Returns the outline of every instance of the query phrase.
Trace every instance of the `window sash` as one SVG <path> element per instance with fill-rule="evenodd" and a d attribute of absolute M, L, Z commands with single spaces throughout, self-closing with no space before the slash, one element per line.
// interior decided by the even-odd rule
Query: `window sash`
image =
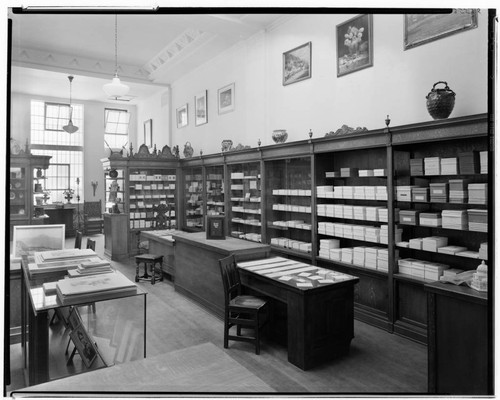
<path fill-rule="evenodd" d="M 69 122 L 70 104 L 45 102 L 45 108 L 44 129 L 48 131 L 63 131 L 63 127 Z"/>

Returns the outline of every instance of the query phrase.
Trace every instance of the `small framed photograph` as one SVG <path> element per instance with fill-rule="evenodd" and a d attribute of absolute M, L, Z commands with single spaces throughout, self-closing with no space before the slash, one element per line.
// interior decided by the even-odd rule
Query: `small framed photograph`
<path fill-rule="evenodd" d="M 219 114 L 222 114 L 234 111 L 235 103 L 235 85 L 236 84 L 232 83 L 223 87 L 218 90 L 218 110 Z"/>
<path fill-rule="evenodd" d="M 69 306 L 71 307 L 62 307 L 69 311 L 68 319 L 68 323 L 69 327 L 73 330 L 77 328 L 82 322 L 81 316 L 77 308 L 78 307 Z"/>
<path fill-rule="evenodd" d="M 82 323 L 70 332 L 70 337 L 74 344 L 84 363 L 86 367 L 90 367 L 97 357 L 97 349 L 94 342 L 92 338 L 86 330 Z"/>
<path fill-rule="evenodd" d="M 182 106 L 176 109 L 176 116 L 177 128 L 182 128 L 187 126 L 188 124 L 188 105 L 187 103 Z"/>
<path fill-rule="evenodd" d="M 212 239 L 223 240 L 225 239 L 224 224 L 224 216 L 218 215 L 207 215 L 207 220 L 206 239 Z"/>
<path fill-rule="evenodd" d="M 311 78 L 312 47 L 311 42 L 309 42 L 283 53 L 283 86 L 287 85 Z"/>
<path fill-rule="evenodd" d="M 373 49 L 372 20 L 373 16 L 370 14 L 363 14 L 355 17 L 336 26 L 337 44 L 337 75 L 338 77 L 369 67 L 373 66 Z"/>
<path fill-rule="evenodd" d="M 142 143 L 146 144 L 147 147 L 150 148 L 153 146 L 152 131 L 152 119 L 148 119 L 148 120 L 144 122 L 144 142 Z"/>
<path fill-rule="evenodd" d="M 477 10 L 469 9 L 454 9 L 453 12 L 445 14 L 404 14 L 404 48 L 405 50 L 440 39 L 447 36 L 478 27 L 478 19 Z"/>
<path fill-rule="evenodd" d="M 13 254 L 11 255 L 11 259 L 20 259 L 22 256 L 33 257 L 35 252 L 55 250 L 60 250 L 64 249 L 65 237 L 65 224 L 54 224 L 52 225 L 21 225 L 13 227 Z"/>
<path fill-rule="evenodd" d="M 207 123 L 208 121 L 207 108 L 207 92 L 206 90 L 202 92 L 195 96 L 195 126 L 199 126 Z"/>

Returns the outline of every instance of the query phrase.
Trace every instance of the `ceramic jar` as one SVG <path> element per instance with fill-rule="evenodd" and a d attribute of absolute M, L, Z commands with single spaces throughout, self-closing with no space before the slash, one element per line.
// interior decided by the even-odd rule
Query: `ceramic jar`
<path fill-rule="evenodd" d="M 283 143 L 287 140 L 288 136 L 288 134 L 286 130 L 284 129 L 279 129 L 277 130 L 273 130 L 272 139 L 273 139 L 275 143 Z"/>

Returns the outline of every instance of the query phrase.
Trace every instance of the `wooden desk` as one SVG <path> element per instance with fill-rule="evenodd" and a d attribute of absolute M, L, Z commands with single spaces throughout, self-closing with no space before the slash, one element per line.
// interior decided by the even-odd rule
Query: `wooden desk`
<path fill-rule="evenodd" d="M 49 356 L 51 352 L 49 348 L 49 311 L 54 310 L 63 306 L 56 295 L 45 295 L 42 283 L 56 281 L 65 277 L 67 271 L 52 272 L 36 278 L 30 277 L 27 258 L 23 258 L 21 265 L 22 272 L 21 285 L 21 342 L 23 357 L 23 366 L 26 382 L 28 386 L 45 382 L 50 380 Z M 146 291 L 137 286 L 136 294 L 128 294 L 112 295 L 108 298 L 95 301 L 106 301 L 142 295 L 144 299 L 143 321 L 144 343 L 144 358 L 146 354 Z M 81 303 L 64 305 L 82 305 Z M 65 363 L 66 359 L 61 361 Z"/>
<path fill-rule="evenodd" d="M 493 395 L 493 356 L 491 314 L 488 304 L 488 297 L 487 293 L 476 291 L 466 286 L 460 286 L 439 282 L 435 282 L 424 286 L 427 293 L 428 309 L 428 391 L 432 394 L 467 395 Z"/>
<path fill-rule="evenodd" d="M 351 341 L 354 336 L 354 286 L 360 278 L 280 257 L 274 257 L 256 262 L 238 262 L 242 283 L 253 290 L 286 304 L 287 314 L 288 361 L 304 370 L 310 369 L 320 363 L 348 353 Z M 311 277 L 324 276 L 328 279 L 316 279 Z M 303 284 L 309 284 L 309 287 L 299 287 Z M 308 273 L 309 277 L 299 275 Z"/>
<path fill-rule="evenodd" d="M 205 232 L 188 233 L 183 231 L 172 235 L 175 241 L 175 278 L 174 285 L 175 289 L 198 302 L 222 318 L 224 314 L 224 293 L 218 260 L 231 254 L 235 255 L 237 260 L 243 261 L 267 257 L 270 252 L 270 246 L 235 238 L 228 237 L 224 240 L 207 240 Z"/>

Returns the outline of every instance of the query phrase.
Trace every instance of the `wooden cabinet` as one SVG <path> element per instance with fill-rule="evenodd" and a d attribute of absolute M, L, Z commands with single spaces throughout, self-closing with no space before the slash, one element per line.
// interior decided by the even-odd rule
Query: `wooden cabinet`
<path fill-rule="evenodd" d="M 104 225 L 104 233 L 105 237 L 104 248 L 104 254 L 109 258 L 113 260 L 124 260 L 128 259 L 128 235 L 124 235 L 123 233 L 128 231 L 128 227 L 129 223 L 127 214 L 117 214 L 103 213 Z"/>
<path fill-rule="evenodd" d="M 12 236 L 12 227 L 16 225 L 20 225 L 43 224 L 46 217 L 43 208 L 44 201 L 45 171 L 48 167 L 50 162 L 50 156 L 45 156 L 33 155 L 22 151 L 16 155 L 12 154 L 10 158 L 9 181 L 9 210 L 10 230 Z"/>
<path fill-rule="evenodd" d="M 177 228 L 178 195 L 179 191 L 177 183 L 179 161 L 171 152 L 167 145 L 159 152 L 155 150 L 151 153 L 146 146 L 142 145 L 136 154 L 130 149 L 130 154 L 125 157 L 120 154 L 114 153 L 108 158 L 102 160 L 106 183 L 106 210 L 113 214 L 124 214 L 127 222 L 125 230 L 128 234 L 127 243 L 129 255 L 137 254 L 139 235 L 142 230 L 150 230 L 154 228 L 155 214 L 153 207 L 160 204 L 166 204 L 168 208 L 167 215 L 167 224 L 169 228 Z M 109 238 L 110 247 L 114 239 Z"/>
<path fill-rule="evenodd" d="M 492 311 L 487 294 L 478 292 L 468 287 L 445 284 L 437 282 L 425 285 L 428 301 L 428 324 L 429 328 L 428 349 L 428 393 L 435 394 L 458 395 L 462 396 L 475 395 L 493 395 L 493 390 Z"/>

